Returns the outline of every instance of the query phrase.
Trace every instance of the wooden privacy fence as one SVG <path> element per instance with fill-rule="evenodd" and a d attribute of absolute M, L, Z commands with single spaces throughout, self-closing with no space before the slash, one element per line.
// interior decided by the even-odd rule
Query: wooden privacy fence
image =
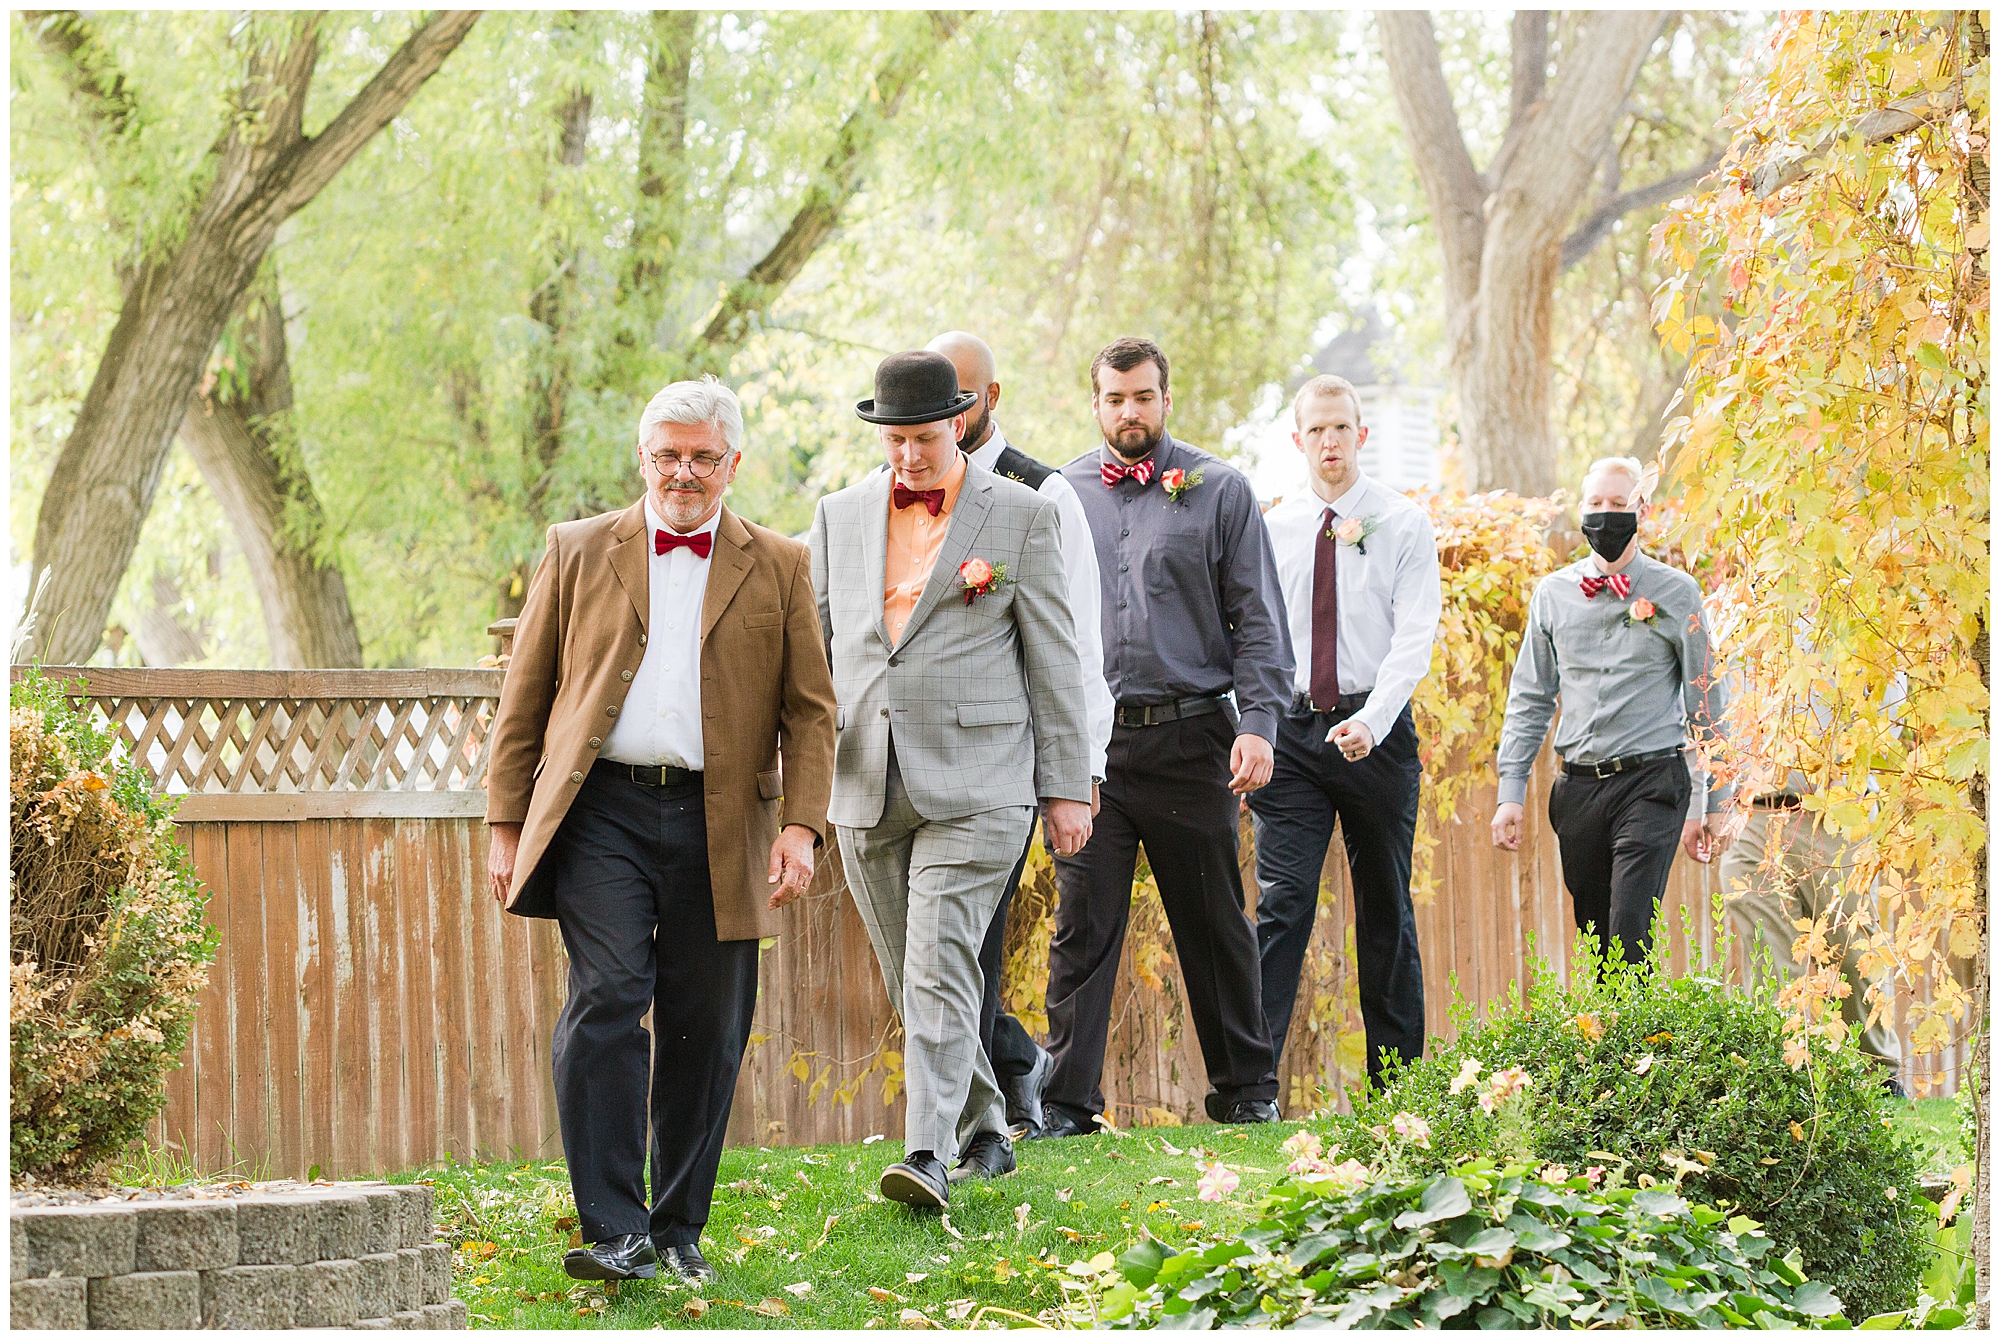
<path fill-rule="evenodd" d="M 487 892 L 483 785 L 487 737 L 504 672 L 496 670 L 296 671 L 56 669 L 44 673 L 85 683 L 77 697 L 179 805 L 180 833 L 210 893 L 208 915 L 222 939 L 182 1066 L 167 1078 L 167 1106 L 148 1134 L 210 1171 L 236 1166 L 291 1175 L 383 1172 L 447 1158 L 560 1156 L 548 1050 L 567 967 L 554 923 L 504 916 Z M 901 1133 L 900 1038 L 866 935 L 829 850 L 813 887 L 791 910 L 787 932 L 765 946 L 756 1025 L 729 1126 L 732 1143 L 819 1143 Z M 1417 910 L 1430 1033 L 1450 1038 L 1453 987 L 1478 1013 L 1527 983 L 1531 944 L 1558 961 L 1574 932 L 1544 811 L 1551 766 L 1545 755 L 1533 779 L 1521 852 L 1497 853 L 1486 836 L 1493 791 L 1475 788 L 1438 838 L 1438 897 Z M 1173 955 L 1158 952 L 1165 921 L 1142 889 L 1118 983 L 1103 1086 L 1119 1124 L 1199 1121 L 1206 1082 Z M 1361 1074 L 1363 1060 L 1349 940 L 1352 912 L 1339 840 L 1330 849 L 1321 909 L 1281 1077 L 1289 1111 L 1305 1112 Z M 1714 965 L 1721 951 L 1711 869 L 1678 859 L 1666 905 L 1675 968 Z M 1952 1087 L 1963 1048 L 1905 1067 L 1905 1077 Z M 1028 881 L 1017 904 L 1028 918 L 1053 903 L 1045 864 Z M 1028 978 L 1006 984 L 1011 999 L 1032 1007 L 1040 984 Z"/>

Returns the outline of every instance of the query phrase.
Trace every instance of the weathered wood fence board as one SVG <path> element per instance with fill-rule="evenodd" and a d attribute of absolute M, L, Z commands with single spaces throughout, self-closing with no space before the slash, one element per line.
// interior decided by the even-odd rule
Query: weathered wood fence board
<path fill-rule="evenodd" d="M 548 1046 L 565 991 L 566 963 L 554 923 L 505 916 L 485 889 L 484 740 L 502 675 L 494 671 L 119 671 L 51 669 L 88 682 L 84 695 L 166 790 L 185 793 L 179 832 L 210 891 L 209 918 L 222 937 L 182 1067 L 167 1078 L 167 1106 L 148 1134 L 207 1168 L 356 1176 L 452 1158 L 559 1156 Z M 815 1143 L 901 1133 L 901 1097 L 883 1098 L 902 1042 L 864 930 L 829 850 L 813 888 L 791 911 L 788 931 L 763 952 L 758 1014 L 728 1133 L 733 1144 Z M 1533 952 L 1562 974 L 1573 929 L 1544 807 L 1551 771 L 1546 756 L 1534 777 L 1521 853 L 1496 853 L 1486 835 L 1493 791 L 1475 787 L 1437 845 L 1438 896 L 1417 910 L 1430 1034 L 1451 1037 L 1454 990 L 1480 1015 L 1511 990 L 1525 990 Z M 1199 1120 L 1206 1081 L 1171 955 L 1156 988 L 1145 983 L 1128 941 L 1117 990 L 1103 1086 L 1119 1124 Z M 1336 837 L 1281 1080 L 1288 1111 L 1307 1112 L 1358 1079 L 1364 1064 L 1348 939 L 1352 909 L 1343 853 Z M 1672 963 L 1680 972 L 1715 964 L 1721 942 L 1710 869 L 1678 859 L 1667 898 Z M 1904 1067 L 1905 1078 L 1952 1090 L 1964 1047 Z"/>

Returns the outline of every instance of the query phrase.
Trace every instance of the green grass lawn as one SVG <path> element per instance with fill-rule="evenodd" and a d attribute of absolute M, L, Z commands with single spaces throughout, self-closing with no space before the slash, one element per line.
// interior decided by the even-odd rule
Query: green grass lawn
<path fill-rule="evenodd" d="M 1247 1219 L 1256 1198 L 1289 1160 L 1278 1148 L 1302 1122 L 1252 1127 L 1147 1128 L 1124 1134 L 1019 1144 L 1017 1174 L 955 1190 L 947 1221 L 878 1198 L 879 1172 L 901 1154 L 894 1140 L 851 1146 L 728 1150 L 703 1248 L 721 1276 L 701 1291 L 659 1280 L 609 1286 L 571 1281 L 559 1264 L 577 1225 L 562 1163 L 448 1164 L 391 1178 L 435 1184 L 438 1218 L 454 1245 L 454 1291 L 470 1308 L 474 1328 L 667 1327 L 715 1328 L 964 1326 L 989 1305 L 1059 1324 L 1068 1264 L 1129 1245 L 1143 1227 L 1174 1246 L 1215 1235 Z M 1932 1098 L 1903 1105 L 1898 1124 L 1927 1151 L 1926 1170 L 1947 1172 L 1962 1162 L 1955 1103 Z M 1198 1200 L 1200 1165 L 1218 1158 L 1240 1176 L 1240 1186 L 1221 1203 Z"/>

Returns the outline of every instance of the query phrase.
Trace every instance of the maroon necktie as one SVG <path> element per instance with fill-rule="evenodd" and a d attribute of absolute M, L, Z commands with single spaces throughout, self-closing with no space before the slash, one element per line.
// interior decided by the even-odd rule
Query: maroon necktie
<path fill-rule="evenodd" d="M 1333 535 L 1337 520 L 1331 507 L 1324 512 L 1316 539 L 1311 605 L 1311 665 L 1309 695 L 1314 705 L 1324 711 L 1334 711 L 1339 695 L 1337 664 L 1337 606 L 1336 561 L 1338 542 Z"/>
<path fill-rule="evenodd" d="M 1150 456 L 1134 465 L 1126 466 L 1107 461 L 1101 462 L 1101 477 L 1106 487 L 1113 487 L 1122 479 L 1128 476 L 1136 480 L 1142 488 L 1149 484 L 1154 476 L 1155 464 L 1154 459 Z"/>
<path fill-rule="evenodd" d="M 689 535 L 681 535 L 658 529 L 655 533 L 655 555 L 664 555 L 677 548 L 685 547 L 691 550 L 698 559 L 706 559 L 710 556 L 713 540 L 713 532 L 705 532 Z"/>
<path fill-rule="evenodd" d="M 1601 590 L 1608 586 L 1616 596 L 1622 599 L 1630 595 L 1632 587 L 1630 575 L 1622 572 L 1603 577 L 1583 575 L 1580 584 L 1583 595 L 1587 598 L 1593 598 Z"/>
<path fill-rule="evenodd" d="M 921 491 L 910 490 L 898 482 L 892 485 L 892 495 L 894 506 L 899 510 L 921 502 L 933 518 L 939 516 L 947 491 L 943 488 Z"/>

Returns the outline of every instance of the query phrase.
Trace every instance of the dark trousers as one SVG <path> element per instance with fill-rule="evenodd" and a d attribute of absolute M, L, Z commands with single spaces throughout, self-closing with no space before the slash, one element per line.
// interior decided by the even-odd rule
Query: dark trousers
<path fill-rule="evenodd" d="M 1260 896 L 1257 912 L 1263 1005 L 1275 1057 L 1281 1057 L 1316 916 L 1322 871 L 1337 819 L 1352 876 L 1359 999 L 1366 1037 L 1368 1075 L 1379 1084 L 1384 1048 L 1409 1062 L 1422 1056 L 1425 1018 L 1422 970 L 1414 913 L 1409 890 L 1421 771 L 1412 713 L 1407 706 L 1387 734 L 1359 761 L 1349 761 L 1324 736 L 1350 713 L 1295 710 L 1280 719 L 1271 784 L 1251 795 Z"/>
<path fill-rule="evenodd" d="M 997 1079 L 1005 1092 L 1010 1082 L 1025 1079 L 1033 1069 L 1038 1048 L 1019 1020 L 1000 1009 L 1001 976 L 1004 966 L 1003 953 L 1010 905 L 1019 886 L 1034 839 L 1035 826 L 1031 823 L 1028 840 L 1001 897 L 977 958 L 985 980 L 980 1013 L 980 1042 Z M 1009 1112 L 1010 1119 L 1020 1115 L 1039 1122 L 1039 1113 L 1018 1114 Z"/>
<path fill-rule="evenodd" d="M 1564 882 L 1573 900 L 1575 922 L 1580 931 L 1594 927 L 1605 958 L 1612 957 L 1611 940 L 1618 939 L 1626 962 L 1637 962 L 1648 954 L 1657 904 L 1664 894 L 1693 788 L 1682 757 L 1660 759 L 1605 779 L 1558 774 L 1548 801 L 1548 817 L 1557 836 Z"/>
<path fill-rule="evenodd" d="M 1277 1081 L 1261 1003 L 1256 938 L 1246 911 L 1238 854 L 1239 798 L 1230 791 L 1228 757 L 1235 734 L 1234 717 L 1225 711 L 1153 726 L 1114 727 L 1092 838 L 1077 856 L 1055 858 L 1059 897 L 1048 989 L 1049 1045 L 1055 1063 L 1045 1097 L 1082 1121 L 1104 1110 L 1101 1080 L 1116 977 L 1129 916 L 1137 856 L 1142 843 L 1170 925 L 1209 1082 L 1225 1102 L 1277 1097 Z"/>
<path fill-rule="evenodd" d="M 673 791 L 640 785 L 601 762 L 587 775 L 552 845 L 558 920 L 570 963 L 569 996 L 555 1027 L 552 1055 L 559 1124 L 585 1242 L 648 1231 L 659 1246 L 694 1244 L 707 1220 L 731 1104 L 757 996 L 757 940 L 718 941 L 707 858 L 703 797 L 699 786 Z M 650 1085 L 651 1207 L 645 1189 Z M 644 1015 L 653 1010 L 650 1067 Z"/>

